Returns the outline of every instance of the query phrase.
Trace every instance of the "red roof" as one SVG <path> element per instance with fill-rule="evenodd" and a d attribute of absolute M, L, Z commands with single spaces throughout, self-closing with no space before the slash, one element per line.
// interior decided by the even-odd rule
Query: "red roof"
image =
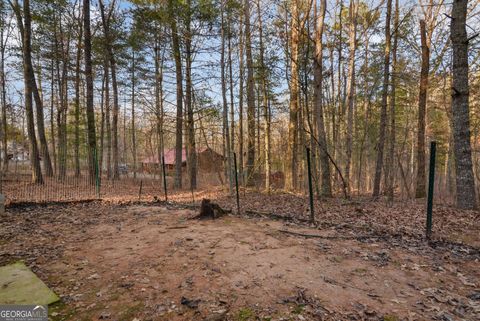
<path fill-rule="evenodd" d="M 165 162 L 166 165 L 174 165 L 175 163 L 175 150 L 173 147 L 172 149 L 164 150 L 164 154 Z M 152 156 L 145 158 L 142 162 L 142 163 L 147 164 L 159 164 L 158 155 L 154 155 L 156 156 Z M 186 150 L 184 147 L 182 150 L 182 163 L 187 161 L 186 160 Z M 197 149 L 197 153 L 202 153 L 208 150 L 210 148 L 204 147 Z"/>

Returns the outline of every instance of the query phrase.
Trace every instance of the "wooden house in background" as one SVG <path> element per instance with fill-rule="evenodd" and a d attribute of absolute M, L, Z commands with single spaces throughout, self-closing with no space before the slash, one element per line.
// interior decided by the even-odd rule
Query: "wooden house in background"
<path fill-rule="evenodd" d="M 197 148 L 197 171 L 205 173 L 223 171 L 223 164 L 224 160 L 224 156 L 207 147 Z M 144 159 L 141 162 L 142 168 L 144 171 L 155 170 L 161 168 L 161 160 L 158 159 L 158 155 L 154 155 Z M 171 172 L 175 170 L 175 148 L 164 150 L 165 165 L 167 172 Z M 182 150 L 182 168 L 186 168 L 187 162 L 187 155 L 186 150 L 184 147 Z"/>

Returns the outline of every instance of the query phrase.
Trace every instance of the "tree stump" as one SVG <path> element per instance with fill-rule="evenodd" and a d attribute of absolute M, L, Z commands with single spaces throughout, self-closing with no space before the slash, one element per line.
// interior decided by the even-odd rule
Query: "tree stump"
<path fill-rule="evenodd" d="M 222 208 L 217 204 L 212 202 L 208 199 L 202 199 L 201 205 L 200 208 L 200 213 L 191 219 L 205 220 L 203 219 L 216 219 L 225 215 L 231 211 L 225 210 Z"/>

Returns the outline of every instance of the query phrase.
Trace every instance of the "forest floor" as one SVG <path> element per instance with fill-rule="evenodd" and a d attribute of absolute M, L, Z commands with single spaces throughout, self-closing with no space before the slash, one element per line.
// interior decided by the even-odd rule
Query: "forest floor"
<path fill-rule="evenodd" d="M 434 233 L 431 243 L 424 240 L 424 205 L 413 202 L 395 202 L 391 208 L 382 202 L 371 202 L 366 199 L 347 201 L 336 199 L 317 201 L 316 226 L 304 222 L 308 215 L 308 203 L 303 196 L 284 194 L 267 195 L 248 193 L 242 196 L 242 216 L 232 214 L 219 219 L 202 221 L 189 220 L 199 211 L 192 206 L 178 203 L 105 201 L 66 204 L 36 205 L 18 205 L 7 209 L 0 225 L 0 266 L 21 259 L 62 298 L 48 310 L 53 320 L 113 320 L 117 321 L 176 320 L 414 320 L 480 320 L 480 240 L 479 213 L 438 206 L 434 212 Z M 226 196 L 221 197 L 205 192 L 194 195 L 197 201 L 203 197 L 209 197 L 223 207 L 235 209 L 234 200 Z"/>

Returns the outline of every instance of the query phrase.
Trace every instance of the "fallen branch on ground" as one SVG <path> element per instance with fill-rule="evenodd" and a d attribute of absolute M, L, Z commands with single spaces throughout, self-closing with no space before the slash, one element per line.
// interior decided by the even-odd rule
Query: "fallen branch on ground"
<path fill-rule="evenodd" d="M 307 238 L 312 238 L 333 239 L 343 239 L 347 240 L 352 239 L 356 239 L 375 238 L 381 238 L 380 236 L 370 235 L 349 236 L 327 236 L 315 234 L 307 234 L 285 230 L 277 230 L 280 232 L 296 236 L 299 236 Z"/>

